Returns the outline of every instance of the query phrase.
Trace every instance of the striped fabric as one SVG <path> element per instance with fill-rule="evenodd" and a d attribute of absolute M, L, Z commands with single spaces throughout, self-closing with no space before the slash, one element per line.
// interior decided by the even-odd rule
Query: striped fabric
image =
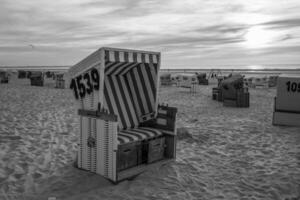
<path fill-rule="evenodd" d="M 156 129 L 145 127 L 139 127 L 139 128 L 124 130 L 120 131 L 118 134 L 118 145 L 122 145 L 122 144 L 134 142 L 138 141 L 142 141 L 148 139 L 154 138 L 159 136 L 162 135 L 162 132 Z"/>
<path fill-rule="evenodd" d="M 106 60 L 105 65 L 104 98 L 104 107 L 109 110 L 109 112 L 118 116 L 120 130 L 138 127 L 139 125 L 139 120 L 141 116 L 154 112 L 156 110 L 155 105 L 157 91 L 158 55 L 152 54 L 128 52 L 111 51 L 105 50 L 105 56 Z"/>

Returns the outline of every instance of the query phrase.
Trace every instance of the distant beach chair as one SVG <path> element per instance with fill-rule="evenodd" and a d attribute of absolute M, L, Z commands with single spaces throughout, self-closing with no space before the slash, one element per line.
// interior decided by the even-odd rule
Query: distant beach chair
<path fill-rule="evenodd" d="M 262 88 L 268 88 L 269 86 L 269 82 L 267 77 L 255 77 L 257 78 L 253 78 L 252 83 L 252 87 L 255 88 L 261 87 Z"/>
<path fill-rule="evenodd" d="M 69 73 L 71 80 L 70 87 L 73 91 L 78 104 L 80 120 L 79 147 L 77 164 L 79 168 L 84 169 L 99 174 L 112 181 L 117 182 L 137 175 L 147 169 L 149 166 L 161 164 L 171 161 L 176 157 L 176 108 L 158 104 L 158 97 L 160 61 L 160 53 L 156 52 L 141 51 L 111 48 L 101 48 L 74 66 L 70 68 Z"/>
<path fill-rule="evenodd" d="M 23 70 L 19 70 L 18 73 L 18 77 L 19 79 L 23 79 L 27 78 L 27 72 Z"/>
<path fill-rule="evenodd" d="M 0 83 L 8 83 L 9 81 L 9 76 L 8 72 L 4 71 L 0 71 Z"/>
<path fill-rule="evenodd" d="M 277 82 L 278 76 L 271 76 L 269 77 L 268 86 L 271 87 L 276 87 L 277 86 Z"/>
<path fill-rule="evenodd" d="M 273 122 L 272 120 L 273 125 L 295 126 L 299 126 L 300 128 L 300 75 L 296 74 L 283 74 L 278 77 L 277 82 L 277 94 L 275 98 L 274 99 L 274 103 Z"/>
<path fill-rule="evenodd" d="M 244 78 L 243 76 L 238 74 L 235 74 L 230 76 L 221 82 L 220 86 L 222 95 L 223 104 L 224 106 L 243 107 L 249 107 L 249 95 L 248 88 L 245 88 L 243 82 Z"/>
<path fill-rule="evenodd" d="M 206 77 L 206 73 L 196 73 L 197 78 L 198 80 L 198 84 L 201 85 L 208 85 L 208 83 L 209 83 L 207 78 Z M 216 76 L 216 74 L 213 75 Z"/>
<path fill-rule="evenodd" d="M 187 88 L 190 89 L 190 93 L 196 93 L 196 89 L 198 84 L 198 79 L 196 74 L 177 74 L 176 78 L 177 82 L 177 87 Z"/>
<path fill-rule="evenodd" d="M 55 77 L 56 80 L 55 84 L 56 82 L 55 88 L 57 88 L 64 89 L 65 87 L 65 83 L 64 74 L 62 73 L 58 74 L 56 74 Z"/>
<path fill-rule="evenodd" d="M 44 84 L 44 76 L 43 72 L 34 71 L 30 73 L 30 80 L 31 86 L 43 86 Z"/>
<path fill-rule="evenodd" d="M 168 86 L 172 85 L 172 83 L 171 74 L 164 74 L 160 75 L 160 82 L 161 86 Z"/>

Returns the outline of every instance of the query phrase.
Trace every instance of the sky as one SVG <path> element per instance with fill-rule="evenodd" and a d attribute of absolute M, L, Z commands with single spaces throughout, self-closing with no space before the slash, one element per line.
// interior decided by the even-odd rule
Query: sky
<path fill-rule="evenodd" d="M 294 0 L 147 0 L 93 0 L 0 0 L 0 66 L 69 65 L 75 64 L 102 46 L 145 50 L 158 51 L 162 53 L 162 68 L 208 68 L 220 66 L 228 67 L 237 66 L 246 66 L 252 68 L 271 65 L 300 68 L 300 0 Z"/>

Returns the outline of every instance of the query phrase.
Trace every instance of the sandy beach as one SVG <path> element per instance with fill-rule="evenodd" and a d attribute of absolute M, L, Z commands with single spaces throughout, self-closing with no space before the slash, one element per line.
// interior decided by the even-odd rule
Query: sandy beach
<path fill-rule="evenodd" d="M 29 81 L 13 79 L 9 84 L 0 84 L 0 199 L 8 200 L 15 199 L 47 199 L 52 196 L 58 199 L 156 199 L 201 199 L 205 200 L 216 199 L 240 200 L 244 199 L 263 200 L 289 200 L 300 199 L 300 128 L 272 126 L 273 100 L 277 91 L 273 88 L 250 89 L 250 108 L 239 108 L 223 107 L 222 103 L 212 100 L 211 95 L 213 85 L 205 86 L 198 86 L 196 94 L 190 94 L 188 89 L 173 87 L 161 87 L 159 101 L 178 108 L 177 123 L 178 132 L 177 153 L 176 161 L 169 164 L 151 169 L 132 180 L 124 181 L 115 185 L 100 176 L 74 168 L 72 164 L 77 150 L 78 118 L 72 91 L 67 89 L 54 89 L 50 84 L 43 87 L 30 86 Z"/>

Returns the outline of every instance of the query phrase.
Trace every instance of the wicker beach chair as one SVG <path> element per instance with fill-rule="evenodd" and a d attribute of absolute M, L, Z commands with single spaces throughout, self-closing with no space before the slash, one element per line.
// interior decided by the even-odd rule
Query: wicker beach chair
<path fill-rule="evenodd" d="M 31 86 L 43 86 L 44 84 L 44 76 L 43 72 L 39 72 L 35 71 L 37 72 L 31 72 L 30 74 L 30 78 Z"/>
<path fill-rule="evenodd" d="M 79 148 L 78 155 L 78 167 L 101 175 L 110 180 L 116 182 L 132 177 L 142 172 L 151 166 L 167 162 L 173 160 L 176 155 L 176 117 L 177 109 L 166 105 L 158 105 L 159 72 L 160 66 L 160 53 L 154 52 L 109 48 L 104 47 L 96 51 L 74 66 L 70 68 L 69 73 L 70 81 L 70 87 L 73 91 L 78 104 L 78 112 L 80 119 Z"/>
<path fill-rule="evenodd" d="M 59 88 L 64 89 L 65 87 L 65 83 L 64 74 L 62 73 L 58 74 L 56 74 L 55 87 L 55 88 Z"/>

